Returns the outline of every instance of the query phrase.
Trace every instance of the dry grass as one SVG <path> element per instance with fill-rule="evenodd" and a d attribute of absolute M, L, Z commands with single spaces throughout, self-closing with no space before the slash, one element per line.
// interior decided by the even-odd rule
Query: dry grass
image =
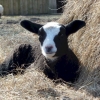
<path fill-rule="evenodd" d="M 76 54 L 80 61 L 81 65 L 81 74 L 79 79 L 77 83 L 76 81 L 76 85 L 78 89 L 84 89 L 90 93 L 94 96 L 99 98 L 100 96 L 100 0 L 66 0 L 68 1 L 66 5 L 65 6 L 64 12 L 62 16 L 59 20 L 59 22 L 65 24 L 73 20 L 78 19 L 84 20 L 86 23 L 86 27 L 82 29 L 75 34 L 70 36 L 69 39 L 69 45 L 74 52 Z"/>
<path fill-rule="evenodd" d="M 37 72 L 34 68 L 34 64 L 32 64 L 26 71 L 23 75 L 18 75 L 14 76 L 11 74 L 6 77 L 2 78 L 0 78 L 0 100 L 99 100 L 99 98 L 96 98 L 94 97 L 85 90 L 82 89 L 89 84 L 83 85 L 82 85 L 79 90 L 73 87 L 70 87 L 66 84 L 62 83 L 60 84 L 56 84 L 44 76 L 44 74 L 40 72 Z M 6 56 L 7 57 L 9 53 L 10 52 L 18 45 L 22 43 L 32 43 L 33 41 L 34 40 L 38 38 L 34 35 L 30 33 L 21 27 L 20 27 L 18 22 L 22 19 L 24 19 L 27 17 L 7 17 L 3 16 L 2 20 L 0 20 L 2 24 L 0 24 L 0 63 L 2 63 Z M 45 19 L 41 19 L 39 16 L 40 20 L 32 19 L 39 23 L 44 23 L 51 20 L 55 20 L 55 19 L 47 19 L 43 17 Z M 13 20 L 16 24 L 13 23 L 11 24 L 12 21 L 10 20 Z M 7 25 L 7 20 L 11 22 L 9 23 Z M 38 18 L 37 17 L 38 16 L 34 16 L 34 18 Z M 27 16 L 28 20 L 29 19 L 31 18 Z M 49 16 L 50 18 L 51 18 L 51 16 Z M 73 47 L 72 45 L 71 47 Z M 53 17 L 54 18 L 55 16 Z M 67 99 L 64 99 L 65 98 Z"/>

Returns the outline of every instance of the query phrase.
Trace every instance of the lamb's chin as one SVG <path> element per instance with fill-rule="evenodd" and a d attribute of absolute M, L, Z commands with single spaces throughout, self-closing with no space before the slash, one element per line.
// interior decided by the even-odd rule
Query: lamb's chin
<path fill-rule="evenodd" d="M 58 57 L 54 57 L 55 53 L 46 53 L 42 55 L 46 56 L 44 57 L 47 59 L 53 60 L 57 58 Z"/>

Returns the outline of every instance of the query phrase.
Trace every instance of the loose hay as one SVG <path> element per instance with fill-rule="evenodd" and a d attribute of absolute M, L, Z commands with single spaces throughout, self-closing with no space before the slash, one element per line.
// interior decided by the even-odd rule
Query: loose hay
<path fill-rule="evenodd" d="M 90 93 L 94 96 L 96 97 L 100 97 L 100 0 L 66 0 L 68 1 L 66 5 L 65 4 L 64 12 L 62 16 L 59 20 L 59 22 L 64 24 L 68 23 L 73 20 L 78 19 L 84 20 L 86 23 L 86 27 L 79 31 L 75 34 L 71 35 L 69 38 L 69 45 L 74 52 L 76 54 L 80 61 L 81 65 L 80 70 L 81 68 L 81 74 L 79 79 L 77 83 L 76 81 L 76 86 L 79 89 L 84 89 Z"/>

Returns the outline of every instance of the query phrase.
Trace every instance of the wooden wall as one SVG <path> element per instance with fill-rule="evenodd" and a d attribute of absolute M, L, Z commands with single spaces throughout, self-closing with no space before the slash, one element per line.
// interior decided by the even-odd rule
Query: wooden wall
<path fill-rule="evenodd" d="M 49 6 L 48 8 L 49 4 L 49 0 L 0 0 L 0 4 L 2 4 L 4 8 L 4 15 L 25 15 L 40 14 L 44 14 L 49 13 Z"/>
<path fill-rule="evenodd" d="M 57 1 L 55 0 L 49 0 L 49 13 L 57 13 Z"/>

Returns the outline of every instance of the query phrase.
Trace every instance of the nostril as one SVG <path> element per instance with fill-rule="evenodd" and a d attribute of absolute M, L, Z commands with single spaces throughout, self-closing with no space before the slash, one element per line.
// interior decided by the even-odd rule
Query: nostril
<path fill-rule="evenodd" d="M 52 50 L 53 46 L 47 46 L 45 47 L 47 52 L 50 52 Z"/>

